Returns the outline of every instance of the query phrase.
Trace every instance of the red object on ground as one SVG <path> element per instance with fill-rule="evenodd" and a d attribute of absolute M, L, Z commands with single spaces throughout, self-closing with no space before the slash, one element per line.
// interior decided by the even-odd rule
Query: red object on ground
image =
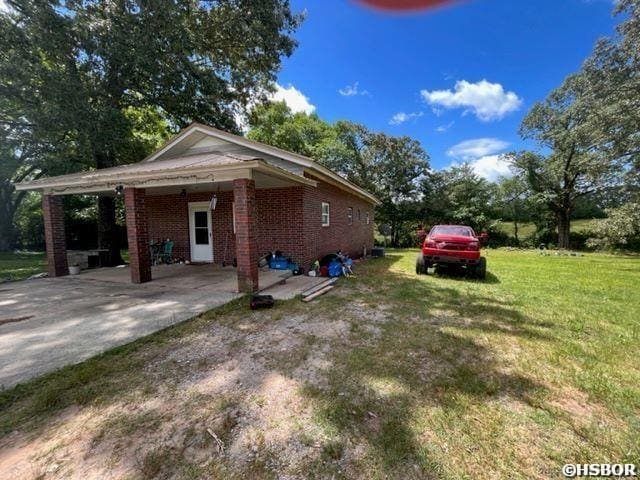
<path fill-rule="evenodd" d="M 416 264 L 416 274 L 426 274 L 429 267 L 434 266 L 453 266 L 464 267 L 472 271 L 478 278 L 484 278 L 486 274 L 486 260 L 481 255 L 480 250 L 481 242 L 487 238 L 485 234 L 477 236 L 471 227 L 459 225 L 437 225 L 432 228 L 422 246 Z"/>
<path fill-rule="evenodd" d="M 373 7 L 386 10 L 394 10 L 399 11 L 414 10 L 427 9 L 447 4 L 453 3 L 459 0 L 356 0 L 359 2 L 367 5 Z"/>

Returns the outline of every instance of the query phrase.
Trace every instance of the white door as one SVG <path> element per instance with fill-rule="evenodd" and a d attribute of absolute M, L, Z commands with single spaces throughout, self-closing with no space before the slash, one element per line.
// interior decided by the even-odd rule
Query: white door
<path fill-rule="evenodd" d="M 199 202 L 195 203 L 189 203 L 189 219 L 191 258 L 191 262 L 213 262 L 212 233 L 212 227 L 211 212 L 209 202 Z"/>

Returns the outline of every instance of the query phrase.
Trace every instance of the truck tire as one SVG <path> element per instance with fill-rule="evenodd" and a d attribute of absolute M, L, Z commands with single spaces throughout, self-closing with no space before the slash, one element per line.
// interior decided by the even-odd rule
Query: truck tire
<path fill-rule="evenodd" d="M 479 279 L 485 280 L 486 276 L 486 259 L 485 257 L 481 257 L 478 264 L 475 267 L 475 276 Z"/>
<path fill-rule="evenodd" d="M 416 259 L 416 274 L 419 275 L 424 274 L 424 275 L 428 274 L 428 268 L 423 255 L 419 254 Z"/>

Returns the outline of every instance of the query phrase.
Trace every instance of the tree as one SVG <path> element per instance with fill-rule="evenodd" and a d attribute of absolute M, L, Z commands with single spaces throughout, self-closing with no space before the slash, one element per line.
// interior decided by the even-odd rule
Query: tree
<path fill-rule="evenodd" d="M 539 202 L 544 203 L 553 214 L 558 231 L 558 248 L 569 248 L 570 223 L 576 200 L 587 195 L 596 194 L 605 189 L 613 188 L 617 183 L 620 164 L 602 151 L 595 148 L 596 135 L 589 121 L 593 105 L 593 99 L 588 93 L 588 86 L 583 76 L 577 73 L 567 78 L 562 86 L 550 93 L 546 100 L 535 104 L 523 120 L 520 131 L 522 138 L 536 140 L 541 148 L 550 151 L 546 155 L 530 152 L 515 153 L 510 155 L 512 167 L 526 179 L 531 190 Z"/>
<path fill-rule="evenodd" d="M 303 112 L 293 113 L 283 100 L 282 102 L 265 103 L 255 107 L 249 115 L 249 130 L 247 134 L 248 138 L 312 158 L 316 159 L 325 158 L 326 150 L 335 139 L 335 132 L 330 124 L 322 120 L 315 114 L 307 114 Z"/>
<path fill-rule="evenodd" d="M 33 0 L 8 0 L 9 11 L 0 15 L 0 96 L 18 105 L 21 112 L 17 122 L 32 125 L 52 141 L 62 138 L 76 149 L 88 168 L 106 168 L 140 159 L 149 149 L 149 143 L 134 133 L 136 124 L 128 113 L 130 109 L 155 112 L 174 130 L 194 121 L 200 121 L 229 131 L 239 131 L 234 118 L 244 113 L 249 102 L 265 97 L 274 80 L 282 56 L 291 54 L 296 44 L 291 37 L 301 18 L 291 13 L 288 0 L 236 0 L 165 2 L 146 2 L 131 0 L 96 1 L 74 0 L 41 2 Z M 110 249 L 113 262 L 119 261 L 119 246 L 115 240 L 115 210 L 112 196 L 99 197 L 98 229 L 101 247 Z M 6 112 L 0 110 L 0 121 L 8 122 Z"/>
<path fill-rule="evenodd" d="M 391 234 L 393 246 L 397 246 L 409 224 L 416 221 L 416 210 L 412 207 L 419 190 L 419 180 L 428 171 L 428 155 L 417 141 L 407 137 L 394 137 L 371 131 L 362 125 L 340 120 L 332 125 L 322 120 L 316 115 L 301 113 L 293 114 L 283 102 L 258 107 L 250 116 L 248 137 L 275 146 L 287 149 L 310 157 L 352 182 L 374 193 L 381 202 L 376 211 L 378 221 L 389 224 L 392 230 Z"/>
<path fill-rule="evenodd" d="M 494 207 L 493 203 L 496 191 L 495 185 L 476 174 L 471 166 L 467 162 L 459 166 L 452 166 L 447 169 L 430 173 L 422 183 L 422 210 L 424 218 L 431 224 L 444 223 L 457 223 L 471 226 L 474 230 L 479 231 L 488 229 L 494 214 Z"/>
<path fill-rule="evenodd" d="M 617 37 L 601 39 L 597 42 L 593 53 L 583 64 L 580 74 L 584 80 L 586 93 L 590 99 L 590 116 L 586 119 L 594 137 L 594 147 L 608 156 L 624 162 L 627 166 L 626 185 L 626 194 L 636 197 L 640 191 L 640 116 L 638 112 L 640 108 L 640 0 L 621 0 L 616 3 L 615 14 L 625 14 L 625 20 L 617 26 Z"/>
<path fill-rule="evenodd" d="M 506 218 L 512 221 L 514 226 L 514 234 L 516 245 L 520 242 L 519 235 L 519 224 L 530 219 L 531 215 L 530 207 L 528 199 L 528 187 L 525 180 L 515 175 L 514 177 L 504 177 L 500 178 L 497 184 L 496 197 L 496 202 L 501 209 Z"/>

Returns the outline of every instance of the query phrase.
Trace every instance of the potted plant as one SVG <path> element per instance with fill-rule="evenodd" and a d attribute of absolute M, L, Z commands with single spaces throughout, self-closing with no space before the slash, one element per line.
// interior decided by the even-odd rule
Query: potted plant
<path fill-rule="evenodd" d="M 80 273 L 80 267 L 78 263 L 75 263 L 69 266 L 69 273 L 72 275 L 76 275 Z"/>

